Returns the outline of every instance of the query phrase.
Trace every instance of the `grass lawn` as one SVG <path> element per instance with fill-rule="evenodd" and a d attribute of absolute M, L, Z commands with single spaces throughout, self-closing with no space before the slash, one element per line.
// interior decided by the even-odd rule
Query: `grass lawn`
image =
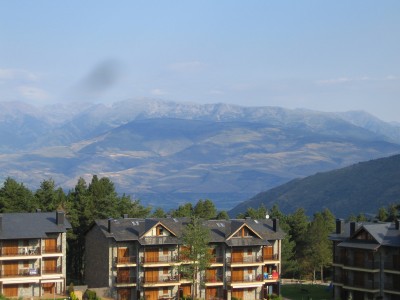
<path fill-rule="evenodd" d="M 310 299 L 314 300 L 331 299 L 332 297 L 332 291 L 327 289 L 329 288 L 325 285 L 300 284 L 285 284 L 281 286 L 281 295 L 285 298 L 293 300 L 306 300 Z"/>

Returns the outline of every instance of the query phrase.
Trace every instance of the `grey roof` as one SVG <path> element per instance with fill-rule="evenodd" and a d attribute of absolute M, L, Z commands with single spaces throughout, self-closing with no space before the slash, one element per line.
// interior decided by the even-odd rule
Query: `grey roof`
<path fill-rule="evenodd" d="M 112 238 L 118 241 L 138 241 L 141 245 L 179 244 L 182 236 L 184 227 L 191 221 L 187 218 L 149 218 L 145 219 L 131 218 L 110 220 L 111 228 L 111 232 L 108 231 L 108 224 L 109 220 L 96 220 L 94 226 L 99 226 L 103 233 L 108 238 Z M 273 229 L 273 220 L 209 220 L 202 223 L 210 230 L 210 243 L 225 243 L 231 246 L 269 245 L 268 240 L 284 239 L 284 233 L 280 228 L 276 233 Z M 159 223 L 162 224 L 165 228 L 171 231 L 174 235 L 166 237 L 145 237 L 144 234 Z M 261 238 L 251 237 L 247 237 L 242 239 L 232 238 L 228 239 L 238 228 L 245 225 L 255 232 Z"/>
<path fill-rule="evenodd" d="M 66 232 L 66 230 L 72 228 L 68 220 L 64 217 L 64 225 L 56 225 L 56 212 L 38 212 L 36 213 L 5 213 L 1 214 L 1 223 L 0 238 L 1 240 L 10 239 L 21 239 L 42 238 L 46 238 L 48 233 L 59 233 Z"/>
<path fill-rule="evenodd" d="M 356 236 L 360 232 L 364 230 L 372 236 L 376 242 L 375 244 L 386 246 L 395 247 L 400 247 L 400 230 L 395 228 L 395 224 L 388 222 L 365 222 L 363 223 L 357 223 L 356 225 L 354 234 L 350 237 L 350 223 L 344 224 L 344 228 L 343 232 L 339 234 L 335 233 L 330 235 L 330 238 L 335 241 L 341 241 L 343 242 L 337 245 L 345 248 L 347 244 L 342 243 L 344 242 L 353 243 L 348 247 L 356 247 L 360 248 L 359 243 L 370 243 L 369 241 L 365 241 L 352 238 L 352 236 Z"/>

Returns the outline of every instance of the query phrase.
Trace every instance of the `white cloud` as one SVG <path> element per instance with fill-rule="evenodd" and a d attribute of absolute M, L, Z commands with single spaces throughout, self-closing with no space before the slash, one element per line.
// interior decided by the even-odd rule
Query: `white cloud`
<path fill-rule="evenodd" d="M 395 80 L 399 79 L 397 77 L 392 75 L 388 75 L 388 76 L 381 78 L 373 78 L 366 76 L 350 78 L 348 77 L 342 77 L 331 79 L 320 80 L 316 82 L 317 84 L 326 85 L 332 85 L 349 83 L 353 82 L 357 82 L 376 81 L 384 81 Z"/>
<path fill-rule="evenodd" d="M 151 89 L 150 93 L 155 96 L 161 96 L 169 94 L 165 91 L 161 89 L 157 88 L 152 90 Z"/>
<path fill-rule="evenodd" d="M 14 69 L 0 69 L 0 80 L 21 80 L 33 82 L 38 80 L 39 76 L 36 74 L 32 72 L 26 70 Z"/>
<path fill-rule="evenodd" d="M 18 89 L 19 92 L 24 98 L 32 100 L 45 100 L 49 98 L 49 97 L 48 93 L 44 90 L 33 86 L 19 86 Z"/>
<path fill-rule="evenodd" d="M 198 71 L 204 68 L 205 66 L 205 64 L 199 61 L 188 61 L 186 62 L 177 62 L 169 65 L 169 69 L 178 72 L 189 72 Z"/>
<path fill-rule="evenodd" d="M 209 93 L 211 95 L 224 95 L 225 93 L 223 91 L 219 90 L 210 90 Z"/>

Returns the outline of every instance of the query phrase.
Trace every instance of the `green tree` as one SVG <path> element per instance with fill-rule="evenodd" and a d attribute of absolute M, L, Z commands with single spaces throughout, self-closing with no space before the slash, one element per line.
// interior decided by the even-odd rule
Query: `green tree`
<path fill-rule="evenodd" d="M 223 210 L 219 212 L 218 213 L 216 217 L 217 220 L 229 220 L 230 218 L 228 214 L 225 210 Z"/>
<path fill-rule="evenodd" d="M 397 219 L 398 215 L 398 210 L 397 205 L 393 204 L 390 204 L 388 207 L 388 216 L 387 221 L 392 222 Z"/>
<path fill-rule="evenodd" d="M 199 281 L 199 275 L 205 272 L 205 270 L 209 267 L 211 258 L 211 254 L 209 250 L 210 232 L 208 228 L 203 225 L 200 219 L 196 217 L 192 217 L 190 223 L 184 228 L 182 238 L 183 245 L 182 254 L 188 260 L 188 264 L 185 267 L 185 271 L 187 275 L 191 278 L 192 289 L 192 299 L 197 299 L 197 292 Z"/>
<path fill-rule="evenodd" d="M 328 237 L 333 231 L 335 227 L 335 219 L 333 215 L 330 211 L 326 209 L 321 213 L 319 212 L 315 214 L 313 219 L 308 228 L 307 232 L 306 247 L 305 251 L 306 255 L 305 260 L 306 264 L 311 268 L 313 275 L 313 282 L 316 278 L 316 270 L 320 268 L 321 277 L 321 281 L 323 281 L 323 269 L 332 263 L 332 243 Z"/>
<path fill-rule="evenodd" d="M 0 212 L 31 212 L 38 208 L 34 197 L 31 191 L 22 184 L 24 183 L 19 183 L 12 178 L 8 177 L 5 181 L 2 188 L 0 190 Z"/>
<path fill-rule="evenodd" d="M 237 218 L 244 218 L 249 217 L 253 219 L 264 219 L 266 216 L 268 211 L 264 205 L 265 204 L 261 204 L 257 209 L 251 208 L 253 207 L 248 207 L 245 213 L 243 215 L 243 213 L 238 215 Z"/>
<path fill-rule="evenodd" d="M 385 207 L 380 207 L 377 214 L 377 218 L 379 221 L 383 221 L 383 222 L 387 220 L 388 218 L 388 213 Z"/>
<path fill-rule="evenodd" d="M 211 200 L 207 199 L 205 200 L 199 200 L 195 206 L 193 211 L 195 215 L 199 218 L 207 220 L 214 219 L 216 218 L 217 212 L 216 208 L 214 204 Z"/>
<path fill-rule="evenodd" d="M 171 211 L 172 218 L 173 217 L 191 217 L 193 214 L 193 207 L 191 203 L 186 203 L 182 205 L 181 205 L 176 209 Z"/>
<path fill-rule="evenodd" d="M 161 208 L 156 208 L 152 214 L 151 216 L 155 218 L 165 218 L 166 216 L 166 215 L 165 211 Z"/>
<path fill-rule="evenodd" d="M 41 181 L 40 188 L 36 190 L 35 195 L 36 201 L 40 207 L 44 211 L 50 211 L 48 212 L 54 211 L 63 206 L 65 199 L 66 195 L 61 188 L 56 189 L 54 180 L 51 179 L 47 180 Z"/>

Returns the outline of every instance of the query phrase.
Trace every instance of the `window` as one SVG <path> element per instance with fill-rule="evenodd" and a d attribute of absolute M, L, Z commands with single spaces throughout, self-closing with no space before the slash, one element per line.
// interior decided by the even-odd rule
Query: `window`
<path fill-rule="evenodd" d="M 251 256 L 252 254 L 252 249 L 250 248 L 248 248 L 247 253 L 247 255 Z"/>
<path fill-rule="evenodd" d="M 163 273 L 164 275 L 168 275 L 169 273 L 169 269 L 166 267 L 163 268 Z"/>
<path fill-rule="evenodd" d="M 168 291 L 170 290 L 166 287 L 164 287 L 163 290 L 163 295 L 168 295 Z"/>

